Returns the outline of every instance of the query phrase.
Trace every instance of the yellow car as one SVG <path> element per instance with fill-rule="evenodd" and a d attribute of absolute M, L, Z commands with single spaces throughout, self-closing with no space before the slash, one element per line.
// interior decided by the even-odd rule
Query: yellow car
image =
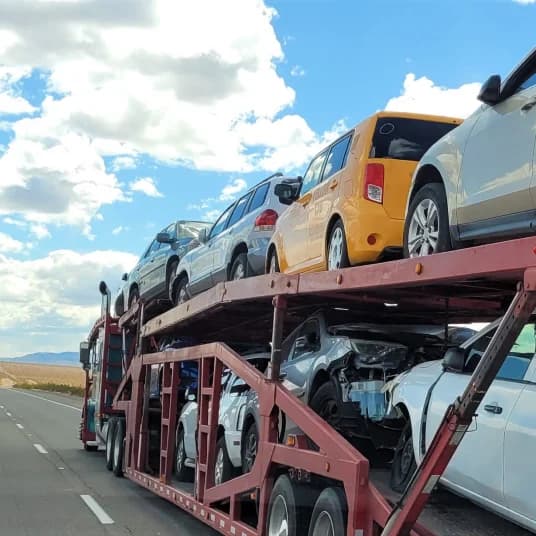
<path fill-rule="evenodd" d="M 308 167 L 298 192 L 294 185 L 282 183 L 275 190 L 281 201 L 289 206 L 277 221 L 276 228 L 267 252 L 266 272 L 280 271 L 288 274 L 312 271 L 331 270 L 400 256 L 402 250 L 405 209 L 412 176 L 418 162 L 429 147 L 463 121 L 454 118 L 406 113 L 380 112 L 368 118 L 315 156 Z"/>

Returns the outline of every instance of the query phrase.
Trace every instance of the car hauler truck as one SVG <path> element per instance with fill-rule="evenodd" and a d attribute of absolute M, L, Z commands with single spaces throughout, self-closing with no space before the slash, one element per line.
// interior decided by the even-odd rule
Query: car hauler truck
<path fill-rule="evenodd" d="M 220 533 L 231 536 L 283 535 L 288 536 L 353 536 L 432 535 L 416 520 L 467 430 L 480 403 L 522 327 L 533 313 L 536 303 L 536 239 L 526 238 L 418 258 L 319 273 L 294 275 L 272 274 L 220 284 L 187 302 L 166 311 L 159 304 L 139 302 L 119 319 L 111 317 L 106 284 L 99 286 L 103 297 L 102 315 L 81 347 L 81 360 L 88 371 L 80 436 L 86 448 L 105 447 L 108 467 L 180 507 Z M 367 322 L 444 324 L 489 321 L 502 316 L 501 323 L 479 363 L 465 392 L 452 402 L 426 454 L 399 502 L 392 506 L 369 480 L 369 460 L 281 384 L 282 337 L 321 305 L 362 313 Z M 228 369 L 249 385 L 258 395 L 259 433 L 256 458 L 250 471 L 215 486 L 216 445 L 219 439 L 219 408 L 223 371 Z M 181 364 L 197 362 L 197 454 L 194 484 L 177 481 L 174 469 L 178 416 L 185 398 L 181 383 Z M 241 357 L 234 344 L 271 340 L 271 360 L 266 376 Z M 279 415 L 285 414 L 300 430 L 280 442 Z M 165 342 L 182 336 L 196 341 L 196 345 L 175 349 Z M 116 354 L 119 339 L 123 350 Z"/>

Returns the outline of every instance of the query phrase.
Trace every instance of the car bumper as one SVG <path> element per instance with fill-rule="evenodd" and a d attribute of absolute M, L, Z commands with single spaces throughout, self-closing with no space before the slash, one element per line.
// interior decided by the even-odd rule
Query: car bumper
<path fill-rule="evenodd" d="M 254 276 L 264 274 L 265 270 L 266 256 L 271 237 L 271 233 L 270 236 L 266 236 L 256 237 L 251 240 L 248 250 L 248 255 L 249 275 Z"/>

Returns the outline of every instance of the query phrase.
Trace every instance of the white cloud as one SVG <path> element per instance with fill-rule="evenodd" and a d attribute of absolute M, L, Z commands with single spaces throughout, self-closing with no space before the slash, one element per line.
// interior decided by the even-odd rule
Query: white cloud
<path fill-rule="evenodd" d="M 301 77 L 305 75 L 306 73 L 305 69 L 302 67 L 298 65 L 294 65 L 296 66 L 293 66 L 290 72 L 291 76 L 297 77 Z"/>
<path fill-rule="evenodd" d="M 125 169 L 134 169 L 137 164 L 136 158 L 132 156 L 117 156 L 112 162 L 111 168 L 115 172 Z"/>
<path fill-rule="evenodd" d="M 147 177 L 143 177 L 145 178 L 140 178 L 130 183 L 130 190 L 136 192 L 141 192 L 150 197 L 163 197 L 162 193 L 158 191 L 154 179 Z"/>
<path fill-rule="evenodd" d="M 3 313 L 0 317 L 0 356 L 19 354 L 46 349 L 61 350 L 75 350 L 81 334 L 85 337 L 89 329 L 100 313 L 100 297 L 98 286 L 100 280 L 106 281 L 113 292 L 119 286 L 121 273 L 130 270 L 137 260 L 133 254 L 115 251 L 95 251 L 83 254 L 68 250 L 51 251 L 46 257 L 22 261 L 0 255 L 0 301 Z M 41 339 L 27 336 L 31 332 L 40 332 L 44 334 Z M 62 335 L 56 341 L 56 333 Z"/>
<path fill-rule="evenodd" d="M 21 92 L 17 89 L 16 84 L 31 74 L 31 68 L 23 66 L 6 68 L 8 67 L 2 65 L 0 68 L 0 115 L 21 115 L 33 113 L 36 109 L 33 105 L 19 94 Z"/>
<path fill-rule="evenodd" d="M 217 218 L 218 218 L 222 211 L 218 209 L 210 209 L 203 213 L 203 221 L 211 222 L 215 222 Z"/>
<path fill-rule="evenodd" d="M 436 85 L 433 81 L 426 77 L 416 78 L 415 74 L 409 72 L 404 79 L 403 90 L 400 96 L 391 98 L 384 109 L 391 111 L 426 113 L 464 118 L 471 114 L 479 105 L 477 98 L 481 83 L 468 83 L 455 88 L 447 88 Z"/>
<path fill-rule="evenodd" d="M 4 219 L 3 217 L 3 222 L 9 225 L 13 225 L 17 227 L 23 228 L 27 226 L 26 222 L 14 219 L 9 217 L 5 217 Z"/>
<path fill-rule="evenodd" d="M 536 3 L 536 0 L 512 0 L 516 3 L 522 4 L 523 5 L 527 5 Z"/>
<path fill-rule="evenodd" d="M 240 192 L 244 191 L 247 187 L 247 183 L 244 179 L 238 178 L 228 183 L 222 190 L 219 196 L 219 201 L 230 201 L 235 199 Z"/>
<path fill-rule="evenodd" d="M 0 254 L 5 253 L 20 253 L 24 248 L 24 244 L 21 242 L 12 238 L 12 237 L 0 231 Z"/>
<path fill-rule="evenodd" d="M 38 239 L 49 238 L 51 235 L 46 226 L 38 223 L 34 223 L 36 224 L 30 224 L 29 229 L 31 234 L 37 238 Z"/>
<path fill-rule="evenodd" d="M 111 231 L 112 233 L 112 235 L 117 235 L 123 232 L 125 232 L 130 229 L 129 228 L 128 226 L 124 226 L 120 225 L 116 227 Z"/>

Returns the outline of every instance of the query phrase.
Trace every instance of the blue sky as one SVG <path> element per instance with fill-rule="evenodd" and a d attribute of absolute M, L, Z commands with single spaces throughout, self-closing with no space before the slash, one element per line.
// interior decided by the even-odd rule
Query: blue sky
<path fill-rule="evenodd" d="M 491 73 L 507 74 L 533 46 L 536 6 L 534 2 L 458 0 L 388 1 L 284 0 L 269 2 L 242 0 L 231 3 L 204 1 L 131 0 L 126 10 L 115 9 L 105 0 L 35 1 L 29 10 L 16 0 L 7 0 L 0 6 L 0 111 L 0 298 L 7 312 L 0 321 L 0 357 L 41 350 L 73 350 L 98 310 L 97 281 L 104 276 L 114 288 L 122 271 L 129 268 L 155 233 L 174 219 L 211 219 L 245 188 L 275 171 L 302 173 L 309 159 L 324 143 L 376 110 L 387 108 L 466 116 L 476 105 L 477 86 Z"/>

